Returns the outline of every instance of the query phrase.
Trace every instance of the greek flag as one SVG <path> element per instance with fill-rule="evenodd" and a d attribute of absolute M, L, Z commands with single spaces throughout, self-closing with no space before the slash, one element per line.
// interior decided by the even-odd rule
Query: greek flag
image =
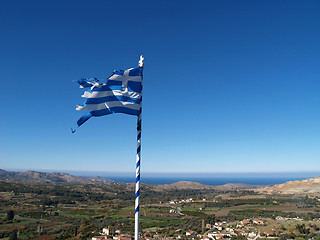
<path fill-rule="evenodd" d="M 77 105 L 76 110 L 89 110 L 90 112 L 81 117 L 77 122 L 78 127 L 80 126 L 93 116 L 95 117 L 102 116 L 114 113 L 123 113 L 138 116 L 141 111 L 142 89 L 142 77 L 143 67 L 140 66 L 136 68 L 131 68 L 127 70 L 117 71 L 112 74 L 105 83 L 101 83 L 95 78 L 85 79 L 81 79 L 77 81 L 80 84 L 80 88 L 89 88 L 89 90 L 84 92 L 85 93 L 81 96 L 87 100 L 81 105 Z"/>

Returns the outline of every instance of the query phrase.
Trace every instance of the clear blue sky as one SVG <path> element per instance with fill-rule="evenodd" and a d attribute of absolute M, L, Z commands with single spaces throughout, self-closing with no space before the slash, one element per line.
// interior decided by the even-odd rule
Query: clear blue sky
<path fill-rule="evenodd" d="M 6 169 L 23 169 L 71 171 L 134 172 L 136 148 L 136 117 L 120 114 L 91 119 L 72 135 L 70 130 L 83 113 L 75 110 L 76 105 L 83 102 L 81 95 L 83 91 L 72 81 L 84 77 L 107 78 L 114 69 L 124 69 L 137 66 L 140 54 L 145 55 L 142 149 L 142 173 L 200 172 L 261 172 L 320 171 L 320 43 L 320 2 L 315 0 L 303 1 L 288 0 L 200 1 L 61 1 L 5 1 L 0 2 L 0 77 L 1 81 L 0 156 L 0 167 Z"/>

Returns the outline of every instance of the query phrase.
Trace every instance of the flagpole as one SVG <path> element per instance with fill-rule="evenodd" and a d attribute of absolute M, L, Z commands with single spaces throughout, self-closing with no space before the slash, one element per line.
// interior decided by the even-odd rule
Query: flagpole
<path fill-rule="evenodd" d="M 141 147 L 141 130 L 142 110 L 142 82 L 141 85 L 141 101 L 140 112 L 137 121 L 137 146 L 136 165 L 136 177 L 135 196 L 135 234 L 134 239 L 137 240 L 139 239 L 139 217 L 140 197 L 140 173 Z M 144 60 L 143 56 L 140 56 L 139 67 L 143 67 L 143 60 Z"/>

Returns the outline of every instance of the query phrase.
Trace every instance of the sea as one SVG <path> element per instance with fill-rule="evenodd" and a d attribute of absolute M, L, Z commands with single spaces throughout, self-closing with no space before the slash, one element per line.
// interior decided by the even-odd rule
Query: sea
<path fill-rule="evenodd" d="M 207 185 L 222 185 L 230 183 L 238 183 L 263 186 L 267 185 L 280 184 L 291 181 L 301 180 L 320 176 L 320 171 L 316 172 L 266 172 L 232 173 L 228 172 L 224 173 L 221 172 L 217 173 L 196 173 L 192 172 L 186 173 L 159 173 L 141 172 L 140 179 L 141 183 L 156 185 L 169 184 L 175 183 L 181 181 L 187 181 L 196 182 Z M 68 173 L 77 176 L 81 176 L 92 177 L 97 176 L 122 183 L 135 183 L 135 171 L 129 173 L 127 172 L 115 172 L 87 171 L 61 170 L 58 172 Z M 53 172 L 58 170 L 45 170 L 45 172 Z"/>
<path fill-rule="evenodd" d="M 249 178 L 241 177 L 234 178 L 226 177 L 217 178 L 215 177 L 198 178 L 168 177 L 141 177 L 140 180 L 141 183 L 149 184 L 153 185 L 170 184 L 181 181 L 187 181 L 196 182 L 207 185 L 222 185 L 230 183 L 239 183 L 253 185 L 269 185 L 285 183 L 285 182 L 306 179 L 299 177 L 278 177 L 274 178 L 264 177 L 247 177 Z M 117 182 L 126 183 L 134 183 L 136 178 L 132 177 L 125 177 L 109 176 L 104 177 Z"/>
<path fill-rule="evenodd" d="M 269 185 L 285 183 L 285 182 L 305 179 L 320 176 L 320 172 L 305 172 L 265 173 L 267 172 L 259 173 L 192 173 L 176 173 L 178 174 L 171 173 L 167 174 L 153 173 L 143 173 L 142 171 L 140 178 L 141 183 L 156 185 L 166 184 L 170 184 L 181 181 L 187 181 L 196 182 L 207 185 L 222 185 L 230 183 L 239 183 L 253 185 Z M 105 173 L 95 174 L 91 173 L 90 176 L 98 176 L 118 182 L 125 183 L 134 183 L 135 179 L 134 172 L 132 173 L 117 173 L 119 174 L 111 173 Z M 90 174 L 86 174 L 87 176 Z"/>

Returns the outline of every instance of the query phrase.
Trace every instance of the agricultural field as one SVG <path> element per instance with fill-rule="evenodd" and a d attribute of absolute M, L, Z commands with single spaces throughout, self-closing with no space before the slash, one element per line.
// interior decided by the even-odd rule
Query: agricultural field
<path fill-rule="evenodd" d="M 133 234 L 134 222 L 134 194 L 131 188 L 125 185 L 118 185 L 110 186 L 86 184 L 78 185 L 34 185 L 18 183 L 1 182 L 0 203 L 0 239 L 8 239 L 15 234 L 21 239 L 89 239 L 93 236 L 99 234 L 103 228 L 109 226 L 115 230 L 120 230 L 124 233 Z M 214 224 L 218 222 L 228 222 L 233 228 L 238 220 L 258 218 L 262 220 L 268 224 L 258 227 L 262 231 L 267 231 L 271 229 L 291 233 L 296 231 L 296 221 L 277 221 L 276 217 L 281 216 L 291 218 L 300 218 L 302 223 L 311 230 L 320 227 L 319 222 L 314 220 L 320 218 L 319 200 L 306 196 L 294 196 L 253 194 L 252 192 L 235 190 L 224 191 L 212 190 L 199 190 L 193 189 L 152 191 L 146 186 L 147 192 L 142 189 L 141 195 L 140 220 L 140 228 L 143 233 L 149 232 L 171 236 L 185 235 L 186 231 L 192 230 L 201 233 L 209 231 L 204 226 L 208 224 Z"/>
<path fill-rule="evenodd" d="M 126 191 L 126 186 L 103 186 L 81 185 L 37 185 L 31 186 L 27 184 L 17 183 L 6 183 L 2 182 L 2 186 L 0 194 L 0 238 L 8 238 L 12 232 L 18 233 L 20 239 L 28 239 L 41 238 L 46 239 L 51 237 L 55 239 L 65 239 L 76 237 L 83 239 L 87 239 L 99 232 L 104 227 L 110 226 L 119 229 L 124 232 L 132 233 L 134 225 L 134 194 L 130 189 Z M 153 228 L 159 232 L 175 227 L 182 226 L 190 221 L 186 216 L 178 214 L 169 213 L 171 207 L 167 204 L 154 204 L 150 202 L 159 202 L 163 199 L 171 197 L 175 193 L 154 192 L 148 197 L 144 196 L 144 192 L 142 191 L 142 198 L 141 213 L 140 220 L 141 230 Z M 8 211 L 14 212 L 14 217 L 11 219 L 8 218 Z M 190 195 L 195 195 L 194 190 Z M 181 195 L 188 193 L 184 191 Z"/>

